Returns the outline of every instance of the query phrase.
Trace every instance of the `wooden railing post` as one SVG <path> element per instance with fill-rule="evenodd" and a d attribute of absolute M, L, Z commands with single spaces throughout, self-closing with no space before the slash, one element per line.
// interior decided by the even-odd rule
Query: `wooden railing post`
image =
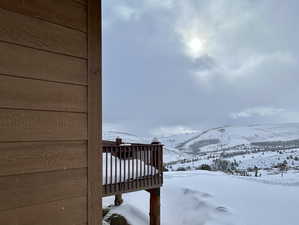
<path fill-rule="evenodd" d="M 150 194 L 150 214 L 149 212 L 150 220 L 150 225 L 160 225 L 160 188 L 158 188 L 154 189 L 148 190 Z"/>
<path fill-rule="evenodd" d="M 122 194 L 120 193 L 119 193 L 115 195 L 114 205 L 116 206 L 120 206 L 123 202 Z M 122 143 L 122 139 L 118 137 L 117 137 L 115 142 L 117 146 L 120 146 Z M 123 159 L 121 157 L 121 152 L 116 152 L 116 156 L 117 155 L 119 156 L 119 160 Z M 116 168 L 115 173 L 117 173 L 117 169 Z M 120 179 L 120 184 L 121 182 L 121 177 L 118 179 Z M 121 170 L 121 164 L 120 166 L 120 172 Z M 120 175 L 121 176 L 121 172 Z"/>
<path fill-rule="evenodd" d="M 159 140 L 156 138 L 153 139 L 151 144 L 156 145 L 160 145 L 161 144 Z"/>
<path fill-rule="evenodd" d="M 151 154 L 151 165 L 156 168 L 158 169 L 158 164 L 157 166 L 158 162 L 158 155 L 154 153 L 156 152 L 154 151 L 152 151 Z M 160 141 L 156 138 L 154 138 L 151 144 L 152 145 L 161 145 Z"/>
<path fill-rule="evenodd" d="M 119 137 L 117 137 L 115 143 L 117 144 L 115 145 L 119 145 L 118 146 L 122 144 L 122 139 Z"/>

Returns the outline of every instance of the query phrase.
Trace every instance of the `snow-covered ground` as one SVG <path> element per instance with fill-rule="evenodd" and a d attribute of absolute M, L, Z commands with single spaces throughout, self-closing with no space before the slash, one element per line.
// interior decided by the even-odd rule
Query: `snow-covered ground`
<path fill-rule="evenodd" d="M 173 172 L 165 173 L 165 183 L 161 192 L 161 217 L 162 225 L 283 225 L 299 225 L 299 216 L 298 212 L 299 202 L 299 173 L 295 171 L 290 171 L 282 177 L 278 174 L 268 174 L 259 178 L 251 177 L 240 177 L 228 175 L 220 172 L 196 171 L 189 171 L 185 172 Z M 143 191 L 133 193 L 124 195 L 125 202 L 122 206 L 112 209 L 111 213 L 115 212 L 124 215 L 131 225 L 148 225 L 149 201 L 149 194 Z M 104 199 L 104 205 L 109 205 L 114 200 L 110 197 Z"/>
<path fill-rule="evenodd" d="M 285 160 L 289 166 L 290 167 L 299 167 L 299 160 L 295 160 L 294 158 L 299 158 L 299 149 L 294 149 L 290 150 L 287 150 L 283 152 L 279 151 L 280 152 L 264 152 L 254 153 L 243 155 L 235 156 L 228 159 L 231 161 L 235 160 L 239 164 L 238 168 L 242 169 L 253 168 L 256 166 L 261 169 L 269 168 L 274 167 L 274 166 L 284 162 Z"/>
<path fill-rule="evenodd" d="M 268 169 L 273 167 L 286 161 L 289 167 L 299 167 L 299 149 L 290 149 L 292 150 L 260 152 L 238 155 L 230 157 L 223 159 L 229 161 L 238 163 L 238 170 L 245 170 L 249 168 L 254 168 L 255 166 L 261 169 Z M 179 161 L 170 166 L 172 170 L 176 170 L 179 168 L 186 168 L 195 169 L 203 164 L 212 165 L 215 158 L 220 158 L 219 154 L 213 153 L 215 154 L 209 154 L 196 158 L 195 161 L 190 161 L 186 160 L 181 162 Z"/>

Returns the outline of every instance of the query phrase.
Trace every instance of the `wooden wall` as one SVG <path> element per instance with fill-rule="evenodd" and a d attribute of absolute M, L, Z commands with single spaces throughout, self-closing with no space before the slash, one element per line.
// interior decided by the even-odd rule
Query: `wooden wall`
<path fill-rule="evenodd" d="M 98 144 L 101 139 L 101 71 L 99 51 L 101 47 L 100 38 L 100 0 L 0 0 L 0 225 L 98 225 L 101 214 L 100 210 L 101 177 L 99 153 L 100 149 Z"/>

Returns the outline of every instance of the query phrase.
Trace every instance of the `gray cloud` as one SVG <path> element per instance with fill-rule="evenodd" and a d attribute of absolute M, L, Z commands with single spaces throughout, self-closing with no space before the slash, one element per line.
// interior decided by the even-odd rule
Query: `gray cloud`
<path fill-rule="evenodd" d="M 259 116 L 260 117 L 275 116 L 286 113 L 284 109 L 268 107 L 257 107 L 255 108 L 250 108 L 240 112 L 235 113 L 231 113 L 230 116 L 231 118 L 236 119 L 243 118 L 247 118 Z"/>
<path fill-rule="evenodd" d="M 126 0 L 103 1 L 104 23 L 104 57 L 103 62 L 104 80 L 104 123 L 115 124 L 138 133 L 147 133 L 173 127 L 174 131 L 180 127 L 190 130 L 205 126 L 216 126 L 226 124 L 248 124 L 246 123 L 297 121 L 299 107 L 296 102 L 299 91 L 298 87 L 299 31 L 297 27 L 299 2 L 294 0 L 283 1 L 249 0 L 228 1 L 224 0 L 183 0 L 146 0 L 142 1 Z M 280 117 L 272 115 L 231 118 L 235 112 L 242 112 L 246 109 L 264 108 L 270 106 L 275 109 L 284 109 L 287 113 Z"/>

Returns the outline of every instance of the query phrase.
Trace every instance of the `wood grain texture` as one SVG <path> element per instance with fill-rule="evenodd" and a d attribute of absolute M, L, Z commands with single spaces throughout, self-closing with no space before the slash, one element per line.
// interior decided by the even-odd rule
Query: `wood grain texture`
<path fill-rule="evenodd" d="M 87 5 L 87 0 L 73 0 L 83 5 Z"/>
<path fill-rule="evenodd" d="M 0 52 L 3 54 L 0 54 L 0 74 L 4 74 L 38 79 L 78 84 L 87 84 L 87 61 L 85 60 L 57 54 L 42 51 L 24 47 L 17 46 L 12 44 L 4 43 L 0 42 Z"/>
<path fill-rule="evenodd" d="M 0 177 L 0 211 L 29 206 L 36 204 L 41 204 L 49 202 L 62 200 L 75 197 L 86 197 L 87 191 L 86 168 L 82 169 L 75 169 L 58 171 L 43 173 L 37 173 L 21 175 Z"/>
<path fill-rule="evenodd" d="M 86 210 L 87 204 L 86 197 L 82 197 L 78 198 L 75 198 L 59 201 L 44 204 L 21 208 L 5 211 L 0 212 L 0 218 L 1 224 L 6 225 L 82 225 L 87 223 L 87 219 Z"/>
<path fill-rule="evenodd" d="M 24 110 L 18 110 L 0 109 L 0 142 L 28 141 L 55 140 L 87 140 L 87 119 L 86 114 L 80 113 L 51 112 Z"/>
<path fill-rule="evenodd" d="M 102 77 L 101 54 L 102 49 L 101 42 L 101 34 L 102 30 L 101 25 L 102 21 L 101 12 L 101 0 L 88 0 L 88 225 L 97 225 L 101 223 L 102 213 L 102 200 L 101 202 L 102 194 L 102 148 L 101 144 L 102 136 L 101 129 L 102 131 Z"/>
<path fill-rule="evenodd" d="M 0 76 L 0 108 L 16 108 L 25 109 L 48 110 L 58 111 L 81 112 L 87 112 L 87 87 L 81 86 L 57 83 L 13 77 L 5 76 Z"/>
<path fill-rule="evenodd" d="M 0 7 L 9 10 L 23 14 L 27 16 L 38 18 L 45 20 L 68 27 L 74 28 L 84 32 L 86 32 L 87 28 L 87 22 L 86 5 L 82 4 L 86 1 L 84 0 L 24 0 L 0 0 Z"/>
<path fill-rule="evenodd" d="M 44 21 L 40 20 L 30 17 L 24 16 L 20 14 L 11 12 L 0 8 L 0 40 L 27 46 L 39 49 L 55 52 L 66 54 L 74 56 L 86 58 L 87 56 L 87 39 L 86 34 L 72 29 L 67 28 Z"/>
<path fill-rule="evenodd" d="M 83 168 L 87 167 L 87 142 L 18 142 L 16 143 L 0 143 L 0 176 L 23 174 L 27 173 L 42 172 L 54 171 L 59 170 L 79 168 Z"/>
<path fill-rule="evenodd" d="M 87 35 L 87 5 L 85 0 L 0 0 L 0 169 L 0 225 L 80 225 L 87 224 L 88 219 L 88 181 L 87 156 L 88 122 L 87 111 L 88 99 Z M 99 196 L 95 194 L 93 202 L 99 202 Z"/>

